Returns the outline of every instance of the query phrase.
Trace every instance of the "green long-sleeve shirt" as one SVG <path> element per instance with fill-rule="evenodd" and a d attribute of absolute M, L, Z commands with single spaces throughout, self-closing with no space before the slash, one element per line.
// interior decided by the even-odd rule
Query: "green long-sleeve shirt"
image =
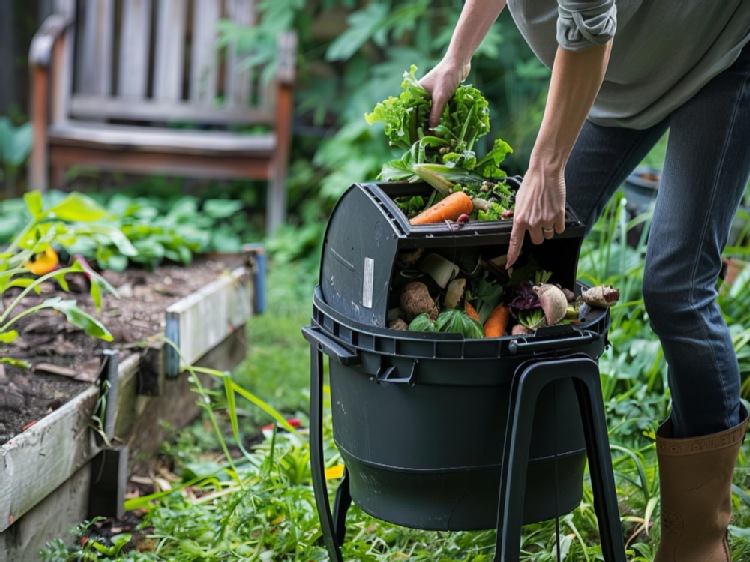
<path fill-rule="evenodd" d="M 580 50 L 613 38 L 611 57 L 604 81 L 589 116 L 592 122 L 607 126 L 623 126 L 642 129 L 657 123 L 689 99 L 712 78 L 732 64 L 750 38 L 750 0 L 577 0 L 508 0 L 508 6 L 519 30 L 541 61 L 551 68 L 558 45 L 571 50 Z"/>

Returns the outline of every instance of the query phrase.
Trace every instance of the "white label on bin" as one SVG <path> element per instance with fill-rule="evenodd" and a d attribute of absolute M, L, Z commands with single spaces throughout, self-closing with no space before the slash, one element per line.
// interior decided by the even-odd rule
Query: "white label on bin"
<path fill-rule="evenodd" d="M 363 289 L 363 294 L 362 301 L 365 308 L 373 308 L 373 296 L 374 274 L 374 259 L 365 257 L 364 262 Z"/>

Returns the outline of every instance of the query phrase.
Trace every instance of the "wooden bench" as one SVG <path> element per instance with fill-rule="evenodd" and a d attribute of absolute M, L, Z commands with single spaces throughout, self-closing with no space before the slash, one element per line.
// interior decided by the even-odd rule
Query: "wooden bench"
<path fill-rule="evenodd" d="M 249 53 L 232 44 L 220 49 L 217 43 L 217 23 L 223 19 L 248 27 L 257 22 L 252 0 L 55 0 L 55 12 L 47 18 L 32 40 L 29 56 L 32 79 L 31 107 L 34 130 L 34 140 L 29 173 L 29 189 L 63 188 L 65 168 L 77 166 L 139 174 L 160 173 L 183 177 L 223 179 L 239 178 L 268 180 L 266 222 L 269 233 L 284 221 L 286 205 L 285 181 L 291 134 L 293 91 L 295 76 L 296 36 L 293 32 L 280 33 L 277 43 L 276 70 L 271 81 L 262 79 L 264 69 L 243 64 Z"/>

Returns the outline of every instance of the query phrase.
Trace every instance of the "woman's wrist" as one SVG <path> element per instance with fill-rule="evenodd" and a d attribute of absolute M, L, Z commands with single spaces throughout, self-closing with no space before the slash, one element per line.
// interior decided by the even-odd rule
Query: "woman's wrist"
<path fill-rule="evenodd" d="M 563 174 L 569 156 L 569 152 L 565 151 L 535 147 L 532 151 L 529 162 L 529 168 L 543 171 L 545 175 L 559 175 Z"/>

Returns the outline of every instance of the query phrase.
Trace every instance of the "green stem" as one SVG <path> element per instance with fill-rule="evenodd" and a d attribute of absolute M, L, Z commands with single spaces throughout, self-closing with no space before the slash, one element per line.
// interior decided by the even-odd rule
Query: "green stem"
<path fill-rule="evenodd" d="M 49 305 L 43 303 L 28 309 L 14 317 L 5 324 L 0 326 L 0 334 L 7 332 L 8 328 L 17 321 L 26 316 L 36 312 L 45 308 L 49 308 Z M 6 312 L 12 310 L 9 307 Z M 4 313 L 3 317 L 6 315 Z"/>
<path fill-rule="evenodd" d="M 6 321 L 7 318 L 10 313 L 26 295 L 38 285 L 51 278 L 58 275 L 66 275 L 74 270 L 70 267 L 60 269 L 46 274 L 38 278 L 21 292 L 11 303 L 5 311 L 0 317 L 0 324 Z"/>

